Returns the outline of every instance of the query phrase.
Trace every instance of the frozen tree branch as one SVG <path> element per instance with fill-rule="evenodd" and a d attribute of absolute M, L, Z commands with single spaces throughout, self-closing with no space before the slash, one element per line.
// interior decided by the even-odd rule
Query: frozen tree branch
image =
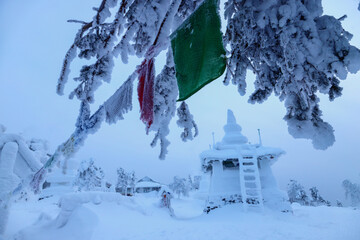
<path fill-rule="evenodd" d="M 320 149 L 326 149 L 334 143 L 335 139 L 333 128 L 321 118 L 322 113 L 319 107 L 318 91 L 328 95 L 331 101 L 341 95 L 340 79 L 345 79 L 348 72 L 355 73 L 360 69 L 360 51 L 349 43 L 352 36 L 342 28 L 340 21 L 344 20 L 346 16 L 336 19 L 330 16 L 322 15 L 321 1 L 313 0 L 304 2 L 295 0 L 287 1 L 244 1 L 228 0 L 225 4 L 225 17 L 227 21 L 227 29 L 225 35 L 225 41 L 231 49 L 231 54 L 229 58 L 226 76 L 224 81 L 225 85 L 231 80 L 233 84 L 237 85 L 240 95 L 244 95 L 246 91 L 246 70 L 250 69 L 256 74 L 255 91 L 249 98 L 250 103 L 262 103 L 273 93 L 285 102 L 287 113 L 284 119 L 288 122 L 289 132 L 293 137 L 311 139 L 315 148 Z"/>
<path fill-rule="evenodd" d="M 231 82 L 237 86 L 240 95 L 246 94 L 246 70 L 251 69 L 256 76 L 254 93 L 249 98 L 249 103 L 262 103 L 273 93 L 284 103 L 287 111 L 284 117 L 288 124 L 289 133 L 295 137 L 311 139 L 315 148 L 325 149 L 333 144 L 335 139 L 331 125 L 323 121 L 319 103 L 318 92 L 329 95 L 330 101 L 341 95 L 340 80 L 346 79 L 348 73 L 357 73 L 360 68 L 360 50 L 349 43 L 352 35 L 343 29 L 340 22 L 344 17 L 338 19 L 323 14 L 320 0 L 261 1 L 253 0 L 246 1 L 229 0 L 225 2 L 225 18 L 227 22 L 224 40 L 230 54 L 228 60 L 224 84 Z M 165 158 L 169 142 L 166 138 L 169 133 L 169 124 L 176 110 L 177 87 L 171 50 L 167 53 L 167 61 L 160 74 L 155 76 L 155 57 L 169 46 L 169 35 L 178 26 L 197 8 L 202 1 L 184 0 L 102 0 L 91 22 L 69 20 L 82 24 L 65 57 L 57 87 L 57 93 L 62 95 L 69 75 L 71 61 L 77 57 L 88 60 L 93 59 L 92 64 L 84 65 L 81 69 L 78 77 L 73 78 L 79 84 L 70 94 L 71 98 L 75 96 L 81 103 L 75 131 L 69 139 L 61 145 L 45 166 L 34 179 L 37 185 L 43 172 L 62 157 L 66 158 L 75 152 L 84 141 L 87 135 L 96 132 L 104 118 L 109 123 L 114 123 L 123 118 L 123 114 L 132 109 L 131 99 L 134 79 L 139 75 L 139 80 L 144 80 L 144 76 L 150 76 L 142 86 L 149 83 L 148 93 L 150 97 L 153 93 L 153 103 L 146 109 L 154 114 L 147 121 L 147 131 L 156 131 L 151 147 L 160 141 L 160 159 Z M 94 102 L 95 92 L 102 83 L 111 81 L 114 58 L 120 56 L 125 64 L 130 56 L 135 55 L 140 58 L 144 58 L 143 62 L 128 79 L 94 114 L 90 114 L 90 104 Z M 185 130 L 181 135 L 183 141 L 190 140 L 198 134 L 198 129 L 184 101 L 177 110 L 179 118 L 177 124 Z M 118 9 L 112 17 L 110 9 L 114 7 Z"/>

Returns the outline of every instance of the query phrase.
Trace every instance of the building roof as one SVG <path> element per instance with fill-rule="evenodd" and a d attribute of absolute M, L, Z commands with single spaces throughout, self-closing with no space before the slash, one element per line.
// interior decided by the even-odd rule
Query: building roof
<path fill-rule="evenodd" d="M 201 159 L 210 158 L 222 159 L 237 158 L 240 156 L 251 156 L 255 155 L 260 156 L 273 155 L 271 156 L 277 157 L 285 153 L 284 151 L 278 148 L 266 147 L 257 145 L 253 145 L 247 144 L 247 145 L 232 149 L 231 148 L 227 149 L 213 149 L 207 150 L 201 153 L 200 155 Z"/>
<path fill-rule="evenodd" d="M 153 180 L 149 177 L 147 176 L 144 177 L 137 181 L 140 182 L 157 182 Z"/>
<path fill-rule="evenodd" d="M 136 183 L 135 187 L 137 188 L 154 187 L 160 187 L 164 184 L 162 184 L 151 179 L 150 177 L 146 176 L 145 177 L 141 179 Z"/>

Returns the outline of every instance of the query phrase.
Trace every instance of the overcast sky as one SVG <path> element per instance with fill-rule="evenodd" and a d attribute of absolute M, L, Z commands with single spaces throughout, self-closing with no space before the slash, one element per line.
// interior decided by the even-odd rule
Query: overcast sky
<path fill-rule="evenodd" d="M 92 157 L 103 168 L 108 178 L 114 179 L 116 168 L 121 166 L 127 170 L 135 170 L 138 177 L 149 176 L 156 180 L 166 183 L 170 182 L 174 175 L 186 176 L 200 171 L 199 154 L 212 143 L 212 131 L 219 142 L 223 136 L 223 126 L 226 121 L 226 113 L 228 108 L 232 109 L 243 131 L 252 143 L 258 143 L 257 128 L 261 129 L 263 142 L 265 146 L 279 147 L 287 152 L 272 168 L 281 188 L 285 189 L 289 179 L 297 179 L 307 188 L 317 185 L 323 196 L 332 200 L 343 199 L 342 180 L 347 178 L 360 183 L 360 152 L 359 148 L 360 90 L 359 74 L 350 76 L 341 84 L 344 88 L 342 97 L 330 103 L 326 96 L 321 96 L 321 107 L 324 119 L 335 128 L 336 143 L 325 151 L 314 150 L 310 141 L 294 139 L 288 134 L 286 122 L 282 120 L 285 113 L 284 104 L 273 96 L 263 104 L 252 105 L 247 103 L 248 96 L 252 92 L 254 76 L 249 73 L 247 95 L 241 98 L 235 86 L 224 87 L 221 78 L 208 85 L 187 101 L 191 111 L 199 127 L 200 136 L 190 142 L 183 143 L 179 137 L 181 130 L 175 125 L 176 118 L 172 119 L 169 153 L 165 161 L 158 160 L 159 147 L 151 148 L 150 143 L 154 134 L 146 135 L 144 126 L 139 119 L 139 108 L 135 93 L 133 97 L 133 111 L 125 115 L 125 119 L 114 125 L 103 124 L 101 130 L 88 138 L 84 146 L 76 156 L 77 161 Z M 92 7 L 99 4 L 99 0 L 0 0 L 0 123 L 7 127 L 7 133 L 20 133 L 27 138 L 40 138 L 48 140 L 52 151 L 72 134 L 80 103 L 76 100 L 69 100 L 66 95 L 61 97 L 54 93 L 64 55 L 71 44 L 79 25 L 72 23 L 66 23 L 68 19 L 90 20 L 93 14 Z M 340 5 L 338 0 L 323 0 L 324 13 L 340 17 L 347 13 L 348 17 L 343 23 L 344 28 L 354 34 L 351 43 L 360 48 L 360 13 L 357 9 L 358 0 L 343 0 Z M 117 59 L 111 84 L 103 84 L 97 92 L 94 109 L 111 95 L 133 70 L 140 60 L 135 58 L 128 65 L 124 65 Z M 81 61 L 75 61 L 65 91 L 67 95 L 72 89 L 71 79 L 77 76 Z M 165 59 L 157 58 L 157 74 Z"/>

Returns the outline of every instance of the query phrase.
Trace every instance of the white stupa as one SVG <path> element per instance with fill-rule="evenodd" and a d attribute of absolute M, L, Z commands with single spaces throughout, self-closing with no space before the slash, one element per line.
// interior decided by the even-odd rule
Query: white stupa
<path fill-rule="evenodd" d="M 264 206 L 284 211 L 290 210 L 290 206 L 287 202 L 287 195 L 278 189 L 276 181 L 272 173 L 271 167 L 285 151 L 278 148 L 264 147 L 261 143 L 257 144 L 249 144 L 247 138 L 241 132 L 242 128 L 237 123 L 232 111 L 228 109 L 227 118 L 227 122 L 224 128 L 225 134 L 221 142 L 216 143 L 212 149 L 202 152 L 200 156 L 202 165 L 202 169 L 205 175 L 203 179 L 208 179 L 202 187 L 207 189 L 208 206 L 208 210 L 212 209 L 225 204 L 236 203 L 242 203 L 246 209 L 253 208 L 262 209 Z"/>

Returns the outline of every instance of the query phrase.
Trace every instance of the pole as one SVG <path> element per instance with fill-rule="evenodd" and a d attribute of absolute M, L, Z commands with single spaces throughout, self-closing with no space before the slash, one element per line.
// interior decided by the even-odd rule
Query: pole
<path fill-rule="evenodd" d="M 259 141 L 259 145 L 262 146 L 262 142 L 260 129 L 256 129 L 258 130 Z"/>

